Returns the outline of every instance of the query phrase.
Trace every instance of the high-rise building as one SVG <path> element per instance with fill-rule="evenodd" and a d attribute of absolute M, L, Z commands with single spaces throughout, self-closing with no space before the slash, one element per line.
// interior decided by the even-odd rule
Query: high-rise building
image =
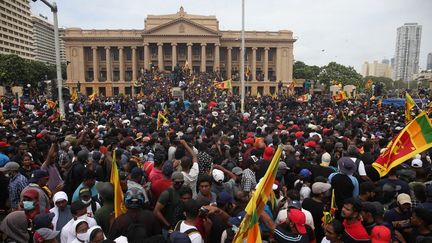
<path fill-rule="evenodd" d="M 32 22 L 29 1 L 27 0 L 6 0 L 8 1 L 0 0 L 0 17 L 1 21 L 0 34 L 0 54 L 15 54 L 27 59 L 34 59 L 33 46 L 33 35 Z"/>
<path fill-rule="evenodd" d="M 381 63 L 384 64 L 390 64 L 390 60 L 388 59 L 383 59 Z"/>
<path fill-rule="evenodd" d="M 383 77 L 392 78 L 392 69 L 389 63 L 388 64 L 389 61 L 385 59 L 382 63 L 378 63 L 378 61 L 374 61 L 373 63 L 365 62 L 362 67 L 362 76 L 366 77 L 367 76 Z"/>
<path fill-rule="evenodd" d="M 397 35 L 395 57 L 395 65 L 394 74 L 395 80 L 412 81 L 413 75 L 418 72 L 419 66 L 419 58 L 421 38 L 422 26 L 415 23 L 407 23 L 397 29 Z"/>
<path fill-rule="evenodd" d="M 35 56 L 35 60 L 51 64 L 55 64 L 55 50 L 54 33 L 54 29 L 52 24 L 48 22 L 46 18 L 42 17 L 32 16 L 33 28 L 34 52 Z"/>
<path fill-rule="evenodd" d="M 432 53 L 428 53 L 427 59 L 427 63 L 426 68 L 428 70 L 432 70 Z"/>
<path fill-rule="evenodd" d="M 60 59 L 61 63 L 66 63 L 65 44 L 65 43 L 63 39 L 65 35 L 65 30 L 63 28 L 59 28 L 59 37 L 60 53 Z"/>

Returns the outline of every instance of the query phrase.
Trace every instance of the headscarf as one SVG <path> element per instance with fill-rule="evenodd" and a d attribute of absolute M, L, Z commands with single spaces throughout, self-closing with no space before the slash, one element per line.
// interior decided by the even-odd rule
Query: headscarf
<path fill-rule="evenodd" d="M 26 215 L 24 211 L 16 211 L 7 215 L 1 223 L 0 228 L 0 230 L 10 238 L 18 242 L 28 242 L 30 238 L 30 236 L 27 229 L 28 227 L 28 223 Z"/>
<path fill-rule="evenodd" d="M 104 237 L 104 241 L 106 238 L 101 227 L 97 225 L 95 226 L 94 226 L 90 228 L 89 229 L 87 232 L 87 236 L 88 236 L 86 241 L 88 242 L 92 242 L 91 241 L 90 237 L 93 231 L 97 229 L 101 229 Z"/>
<path fill-rule="evenodd" d="M 78 219 L 74 222 L 73 227 L 73 229 L 72 229 L 74 237 L 77 238 L 77 234 L 76 230 L 78 225 L 83 222 L 87 223 L 88 226 L 90 224 L 84 219 Z"/>
<path fill-rule="evenodd" d="M 57 223 L 59 220 L 63 222 L 67 222 L 65 224 L 71 219 L 72 219 L 72 215 L 69 211 L 65 213 L 62 213 L 55 203 L 58 201 L 64 200 L 68 201 L 68 197 L 66 193 L 62 191 L 60 191 L 53 195 L 54 208 L 50 209 L 51 214 L 52 213 L 54 213 L 54 217 L 52 221 L 53 226 L 55 230 L 60 230 L 62 229 L 57 229 Z M 63 227 L 64 225 L 60 226 Z"/>

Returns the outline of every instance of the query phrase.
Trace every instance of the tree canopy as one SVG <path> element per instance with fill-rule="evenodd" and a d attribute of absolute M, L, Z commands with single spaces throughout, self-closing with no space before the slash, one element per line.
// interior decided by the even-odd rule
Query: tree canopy
<path fill-rule="evenodd" d="M 353 67 L 349 66 L 348 67 L 331 61 L 328 65 L 321 67 L 321 71 L 318 77 L 318 80 L 326 85 L 330 85 L 333 80 L 337 81 L 343 85 L 347 85 L 349 84 L 354 85 L 358 87 L 364 87 L 363 78 Z"/>

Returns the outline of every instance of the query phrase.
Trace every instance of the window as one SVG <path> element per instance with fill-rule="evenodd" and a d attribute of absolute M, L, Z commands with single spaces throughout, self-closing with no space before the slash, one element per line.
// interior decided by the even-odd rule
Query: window
<path fill-rule="evenodd" d="M 106 88 L 104 87 L 99 87 L 99 96 L 106 96 Z"/>
<path fill-rule="evenodd" d="M 86 95 L 92 95 L 93 93 L 93 88 L 91 87 L 86 87 L 85 91 L 86 89 Z"/>
<path fill-rule="evenodd" d="M 125 95 L 131 95 L 132 94 L 131 91 L 132 91 L 131 87 L 125 87 Z"/>

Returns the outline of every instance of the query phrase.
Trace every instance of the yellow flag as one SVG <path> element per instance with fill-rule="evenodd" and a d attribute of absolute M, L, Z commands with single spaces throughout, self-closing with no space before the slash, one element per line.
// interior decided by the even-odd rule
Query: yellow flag
<path fill-rule="evenodd" d="M 110 181 L 113 185 L 114 189 L 114 205 L 115 219 L 126 211 L 124 203 L 124 197 L 122 189 L 120 184 L 119 171 L 117 167 L 116 160 L 116 152 L 117 151 L 113 150 L 112 159 L 112 166 L 111 170 Z"/>
<path fill-rule="evenodd" d="M 407 125 L 412 119 L 411 113 L 411 109 L 415 106 L 415 102 L 414 101 L 411 97 L 407 91 L 405 94 L 406 99 L 405 102 L 405 121 Z"/>
<path fill-rule="evenodd" d="M 76 102 L 78 99 L 78 92 L 76 91 L 74 92 L 73 92 L 70 99 L 72 100 L 70 101 Z"/>
<path fill-rule="evenodd" d="M 49 99 L 46 99 L 47 104 L 50 109 L 54 109 L 56 107 L 56 103 L 53 101 Z"/>

